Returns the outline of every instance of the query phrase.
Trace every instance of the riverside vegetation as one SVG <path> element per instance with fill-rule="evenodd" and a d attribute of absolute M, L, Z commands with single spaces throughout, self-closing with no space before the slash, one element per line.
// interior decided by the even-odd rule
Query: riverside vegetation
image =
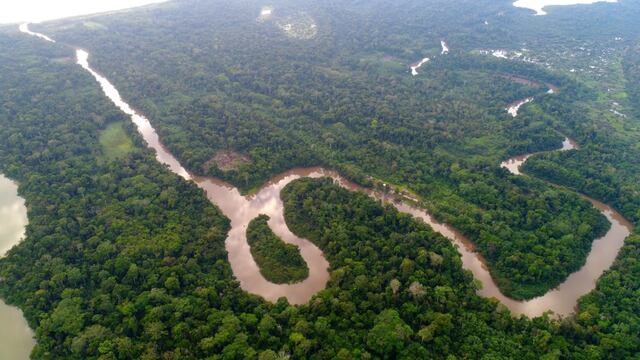
<path fill-rule="evenodd" d="M 556 286 L 582 265 L 593 240 L 607 231 L 607 222 L 589 203 L 570 192 L 563 191 L 531 179 L 516 179 L 496 166 L 502 160 L 515 154 L 558 147 L 564 138 L 555 130 L 565 130 L 561 121 L 551 116 L 512 118 L 504 110 L 505 105 L 530 95 L 545 99 L 547 88 L 514 82 L 504 74 L 514 74 L 559 86 L 564 96 L 588 97 L 588 92 L 569 77 L 549 72 L 530 64 L 501 61 L 454 51 L 435 58 L 422 71 L 422 76 L 408 76 L 408 66 L 392 67 L 384 58 L 393 57 L 391 63 L 410 64 L 430 51 L 428 44 L 417 45 L 409 28 L 383 27 L 408 42 L 405 48 L 389 34 L 378 34 L 379 22 L 371 23 L 371 17 L 390 21 L 372 4 L 373 14 L 358 14 L 349 1 L 344 6 L 345 14 L 315 3 L 273 5 L 272 21 L 303 11 L 314 18 L 320 30 L 314 39 L 292 40 L 270 21 L 256 21 L 263 4 L 256 2 L 235 4 L 188 1 L 183 6 L 142 10 L 132 14 L 101 18 L 101 25 L 136 37 L 120 36 L 109 31 L 88 31 L 80 20 L 42 28 L 60 41 L 91 49 L 97 68 L 109 76 L 121 93 L 152 120 L 163 142 L 190 170 L 224 179 L 247 191 L 256 188 L 272 176 L 296 166 L 323 165 L 367 186 L 371 176 L 412 190 L 424 200 L 424 206 L 439 219 L 452 225 L 473 240 L 488 262 L 493 277 L 506 295 L 520 299 L 533 298 Z M 209 162 L 222 149 L 246 155 L 253 160 L 229 171 L 223 171 Z M 405 14 L 393 5 L 392 19 Z M 443 31 L 450 26 L 442 19 L 435 23 Z M 432 44 L 440 54 L 439 39 Z M 364 44 L 381 43 L 375 48 Z M 438 3 L 450 11 L 452 6 Z"/>
<path fill-rule="evenodd" d="M 514 318 L 496 302 L 476 296 L 472 275 L 461 270 L 456 248 L 425 225 L 361 194 L 348 192 L 325 180 L 302 179 L 289 185 L 283 194 L 289 228 L 318 244 L 331 264 L 332 277 L 327 287 L 305 305 L 271 304 L 240 290 L 227 263 L 223 242 L 230 224 L 194 184 L 185 182 L 158 164 L 129 124 L 118 136 L 134 145 L 114 157 L 103 147 L 105 130 L 124 118 L 103 96 L 95 83 L 69 60 L 73 53 L 62 45 L 49 45 L 2 28 L 0 54 L 0 171 L 18 182 L 30 208 L 26 240 L 0 261 L 0 293 L 7 302 L 20 306 L 38 336 L 33 358 L 174 358 L 269 359 L 290 355 L 296 358 L 506 358 L 631 358 L 639 352 L 640 305 L 634 300 L 640 285 L 640 241 L 635 233 L 627 241 L 615 265 L 599 281 L 596 289 L 580 301 L 576 316 L 563 320 Z M 607 228 L 602 216 L 576 195 L 530 178 L 513 177 L 498 167 L 499 161 L 513 154 L 557 147 L 566 133 L 584 144 L 580 151 L 540 156 L 550 166 L 567 167 L 579 181 L 565 183 L 588 193 L 585 176 L 608 151 L 632 149 L 634 132 L 619 133 L 591 104 L 599 93 L 576 79 L 530 65 L 472 56 L 455 48 L 471 45 L 448 40 L 452 52 L 431 62 L 414 78 L 399 63 L 410 64 L 429 50 L 426 38 L 412 41 L 416 34 L 393 16 L 420 8 L 415 1 L 389 8 L 382 19 L 379 5 L 345 1 L 345 12 L 305 3 L 320 29 L 314 40 L 281 39 L 275 28 L 259 28 L 257 3 L 228 4 L 187 1 L 138 12 L 94 19 L 114 32 L 84 29 L 81 20 L 48 32 L 59 41 L 85 46 L 94 52 L 100 69 L 111 76 L 126 97 L 151 116 L 168 146 L 196 172 L 221 147 L 249 154 L 253 162 L 228 173 L 212 168 L 211 172 L 249 190 L 274 173 L 295 165 L 320 164 L 333 167 L 367 186 L 368 174 L 415 191 L 434 214 L 465 232 L 487 258 L 494 277 L 511 296 L 530 297 L 556 285 L 583 262 L 591 241 Z M 470 19 L 479 21 L 481 8 L 500 10 L 505 2 L 470 2 L 467 17 L 443 16 L 434 26 L 443 31 Z M 496 74 L 517 74 L 556 84 L 561 92 L 547 96 L 542 89 L 511 82 Z M 638 185 L 613 170 L 601 183 L 632 199 Z M 534 95 L 538 98 L 513 119 L 503 109 L 514 99 Z M 634 221 L 637 204 L 611 202 Z M 610 169 L 623 169 L 630 158 L 619 151 Z M 468 42 L 499 36 L 495 33 L 475 32 Z M 535 171 L 536 156 L 525 167 L 550 178 L 551 170 Z M 444 13 L 453 13 L 447 3 L 434 1 Z M 574 165 L 557 162 L 563 156 L 575 157 Z"/>
<path fill-rule="evenodd" d="M 247 229 L 247 241 L 251 248 L 251 254 L 258 265 L 263 276 L 268 280 L 275 283 L 293 283 L 306 279 L 309 273 L 309 269 L 300 254 L 298 248 L 294 245 L 284 243 L 283 240 L 276 236 L 268 226 L 269 217 L 265 215 L 260 216 L 251 221 Z"/>

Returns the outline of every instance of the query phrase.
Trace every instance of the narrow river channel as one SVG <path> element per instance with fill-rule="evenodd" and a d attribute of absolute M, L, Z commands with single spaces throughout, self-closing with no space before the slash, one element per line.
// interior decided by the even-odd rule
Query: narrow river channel
<path fill-rule="evenodd" d="M 411 205 L 398 196 L 385 194 L 369 189 L 365 189 L 348 181 L 335 172 L 321 168 L 294 169 L 275 177 L 254 194 L 246 196 L 241 195 L 235 187 L 214 178 L 192 176 L 163 145 L 148 119 L 138 113 L 122 99 L 116 88 L 104 77 L 90 67 L 88 53 L 83 50 L 76 50 L 77 62 L 98 81 L 107 97 L 115 103 L 117 107 L 130 116 L 148 145 L 155 150 L 158 161 L 168 166 L 170 170 L 187 180 L 193 181 L 206 191 L 210 201 L 221 209 L 231 220 L 232 227 L 226 241 L 230 264 L 243 289 L 272 301 L 284 296 L 293 304 L 306 303 L 314 294 L 325 287 L 329 277 L 328 264 L 321 250 L 307 240 L 297 237 L 289 231 L 284 221 L 282 202 L 280 198 L 280 190 L 293 180 L 303 177 L 331 177 L 344 187 L 354 191 L 363 191 L 372 197 L 394 205 L 399 210 L 422 220 L 455 244 L 462 257 L 463 267 L 471 272 L 483 285 L 477 294 L 487 297 L 495 297 L 515 314 L 524 314 L 531 317 L 538 316 L 549 310 L 563 316 L 570 315 L 574 310 L 578 298 L 593 289 L 596 281 L 605 269 L 610 267 L 625 239 L 631 231 L 631 225 L 611 208 L 592 199 L 587 199 L 605 214 L 612 224 L 611 230 L 602 238 L 594 241 L 592 249 L 583 268 L 569 276 L 563 284 L 543 296 L 527 301 L 517 301 L 504 296 L 494 282 L 481 255 L 475 252 L 471 241 L 450 226 L 437 222 L 423 209 Z M 269 224 L 277 235 L 281 236 L 284 241 L 297 245 L 310 269 L 309 277 L 300 283 L 285 285 L 272 284 L 263 278 L 250 253 L 246 238 L 246 228 L 249 222 L 260 214 L 265 214 L 271 217 Z M 505 161 L 502 165 L 515 174 L 519 174 L 518 168 L 530 155 L 525 155 Z M 572 150 L 576 145 L 567 139 L 562 150 Z"/>

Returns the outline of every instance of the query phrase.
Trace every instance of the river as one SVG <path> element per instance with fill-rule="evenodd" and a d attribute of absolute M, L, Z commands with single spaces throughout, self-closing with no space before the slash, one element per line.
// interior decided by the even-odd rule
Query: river
<path fill-rule="evenodd" d="M 289 231 L 284 221 L 283 205 L 279 195 L 282 188 L 292 181 L 303 176 L 323 176 L 320 172 L 311 170 L 300 173 L 293 171 L 276 177 L 251 196 L 242 196 L 238 189 L 216 178 L 192 176 L 161 142 L 155 130 L 151 125 L 148 119 L 134 111 L 121 97 L 117 89 L 104 77 L 91 68 L 88 61 L 89 55 L 85 50 L 76 50 L 77 62 L 97 80 L 105 94 L 117 107 L 130 116 L 147 144 L 155 150 L 157 160 L 168 166 L 170 170 L 186 180 L 192 180 L 200 187 L 205 190 L 210 201 L 221 209 L 231 221 L 231 228 L 225 243 L 228 256 L 234 275 L 244 290 L 261 296 L 270 301 L 274 301 L 285 296 L 292 305 L 306 303 L 312 295 L 325 288 L 329 275 L 328 269 L 329 264 L 325 259 L 321 250 L 308 240 L 297 237 Z M 293 284 L 275 284 L 264 279 L 250 253 L 250 249 L 246 237 L 246 229 L 250 221 L 261 214 L 269 215 L 270 219 L 269 224 L 273 231 L 285 241 L 298 246 L 302 256 L 309 268 L 309 277 L 303 281 Z"/>
<path fill-rule="evenodd" d="M 18 196 L 16 184 L 0 174 L 0 257 L 4 257 L 7 251 L 20 242 L 24 235 L 27 222 L 27 212 L 24 199 Z M 28 359 L 31 351 L 35 344 L 34 335 L 22 313 L 18 308 L 7 305 L 0 298 L 0 359 Z"/>
<path fill-rule="evenodd" d="M 417 71 L 419 68 L 430 60 L 429 58 L 424 58 L 420 61 L 410 66 L 412 76 L 416 76 L 418 75 L 418 71 Z"/>
<path fill-rule="evenodd" d="M 558 87 L 552 84 L 548 83 L 544 83 L 533 80 L 523 77 L 511 74 L 499 74 L 500 77 L 504 78 L 519 84 L 526 85 L 534 87 L 545 85 L 547 88 L 547 94 L 554 94 L 558 92 Z M 517 117 L 519 111 L 522 106 L 533 101 L 534 101 L 534 97 L 528 97 L 523 99 L 517 100 L 509 104 L 505 109 L 508 113 L 514 117 Z"/>
<path fill-rule="evenodd" d="M 588 198 L 613 224 L 606 236 L 594 241 L 592 249 L 583 268 L 572 274 L 557 288 L 540 297 L 527 301 L 517 301 L 504 296 L 494 282 L 481 255 L 475 251 L 472 242 L 452 227 L 438 222 L 423 209 L 412 205 L 401 197 L 363 188 L 345 179 L 335 172 L 321 168 L 294 169 L 275 177 L 252 195 L 243 196 L 236 188 L 218 179 L 191 175 L 163 145 L 151 123 L 123 100 L 115 87 L 104 77 L 90 67 L 88 53 L 83 50 L 76 50 L 77 62 L 97 80 L 106 95 L 117 107 L 130 116 L 148 145 L 155 150 L 157 159 L 175 173 L 205 190 L 210 201 L 221 209 L 225 215 L 231 219 L 231 228 L 225 243 L 233 273 L 243 289 L 272 301 L 284 296 L 293 304 L 306 303 L 313 295 L 325 287 L 329 277 L 328 264 L 321 250 L 309 241 L 296 236 L 289 231 L 284 221 L 283 207 L 279 191 L 289 183 L 301 177 L 331 177 L 344 187 L 354 191 L 363 191 L 372 197 L 392 204 L 399 210 L 422 220 L 439 233 L 451 240 L 461 254 L 463 267 L 471 271 L 476 279 L 482 283 L 482 289 L 478 291 L 478 295 L 496 298 L 515 314 L 523 314 L 531 317 L 538 316 L 549 310 L 563 316 L 573 314 L 578 298 L 593 289 L 602 272 L 610 267 L 625 239 L 631 232 L 632 227 L 622 216 L 606 205 Z M 272 284 L 262 277 L 250 253 L 246 238 L 246 228 L 249 222 L 261 213 L 271 217 L 269 224 L 273 231 L 287 242 L 297 245 L 310 270 L 309 278 L 299 283 L 293 284 Z M 501 164 L 516 175 L 520 175 L 519 166 L 533 154 L 527 154 L 506 161 Z M 576 147 L 575 143 L 567 139 L 561 150 L 570 150 Z"/>
<path fill-rule="evenodd" d="M 620 214 L 610 206 L 589 197 L 580 195 L 591 203 L 611 222 L 611 229 L 602 237 L 593 241 L 591 250 L 582 268 L 572 274 L 561 284 L 557 288 L 550 291 L 544 295 L 525 302 L 515 302 L 510 299 L 488 294 L 497 298 L 503 303 L 510 303 L 509 309 L 520 308 L 527 309 L 526 313 L 535 308 L 537 313 L 546 308 L 551 309 L 558 315 L 569 315 L 574 311 L 578 299 L 595 288 L 597 281 L 604 271 L 611 267 L 626 238 L 633 230 L 633 225 Z M 501 163 L 502 167 L 508 169 L 512 174 L 521 176 L 520 167 L 532 156 L 543 152 L 538 152 L 514 157 Z M 571 139 L 565 138 L 561 148 L 556 151 L 567 151 L 579 149 L 577 143 Z"/>

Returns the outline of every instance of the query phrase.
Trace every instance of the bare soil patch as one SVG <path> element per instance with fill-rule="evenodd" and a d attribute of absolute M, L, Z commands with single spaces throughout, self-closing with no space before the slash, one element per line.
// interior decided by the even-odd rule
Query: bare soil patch
<path fill-rule="evenodd" d="M 213 157 L 204 164 L 204 168 L 205 172 L 208 172 L 210 168 L 214 165 L 218 167 L 220 170 L 225 171 L 238 170 L 242 165 L 251 163 L 251 159 L 249 156 L 235 152 L 231 150 L 218 150 Z"/>

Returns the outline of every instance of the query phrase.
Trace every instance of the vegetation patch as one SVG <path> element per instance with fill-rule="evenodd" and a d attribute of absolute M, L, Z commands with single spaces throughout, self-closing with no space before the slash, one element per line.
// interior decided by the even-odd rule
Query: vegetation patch
<path fill-rule="evenodd" d="M 52 59 L 51 62 L 59 64 L 74 64 L 75 62 L 75 58 L 68 56 L 64 56 L 66 57 L 60 57 Z"/>
<path fill-rule="evenodd" d="M 121 158 L 132 152 L 135 147 L 131 138 L 127 133 L 124 127 L 124 123 L 120 121 L 109 124 L 104 130 L 100 131 L 99 137 L 99 141 L 102 146 L 104 156 L 108 159 L 114 159 Z"/>
<path fill-rule="evenodd" d="M 204 169 L 207 173 L 211 168 L 214 165 L 219 169 L 226 172 L 226 171 L 237 170 L 243 165 L 251 163 L 251 158 L 246 155 L 241 154 L 230 150 L 221 150 L 216 152 L 214 156 L 204 164 Z"/>
<path fill-rule="evenodd" d="M 279 284 L 300 282 L 308 277 L 309 270 L 304 260 L 301 256 L 298 248 L 294 245 L 286 243 L 274 234 L 268 225 L 269 216 L 261 215 L 250 222 L 247 231 L 247 236 L 248 242 L 251 248 L 251 254 L 258 265 L 261 273 L 267 280 Z"/>
<path fill-rule="evenodd" d="M 97 22 L 91 21 L 87 21 L 83 23 L 83 25 L 84 27 L 90 30 L 107 30 L 107 27 Z"/>
<path fill-rule="evenodd" d="M 540 87 L 542 84 L 537 81 L 523 77 L 511 74 L 503 73 L 499 73 L 498 76 L 514 82 L 522 85 L 526 85 L 534 87 Z"/>
<path fill-rule="evenodd" d="M 262 25 L 254 20 L 264 2 L 210 1 L 181 1 L 170 9 L 133 11 L 92 19 L 119 31 L 89 31 L 80 25 L 86 18 L 38 25 L 38 29 L 66 44 L 94 49 L 98 67 L 109 75 L 127 100 L 152 118 L 162 140 L 188 168 L 199 169 L 213 155 L 212 144 L 251 155 L 252 164 L 216 175 L 245 189 L 257 187 L 273 175 L 296 166 L 325 165 L 360 183 L 372 177 L 415 191 L 439 220 L 447 221 L 473 240 L 493 268 L 514 284 L 556 286 L 585 261 L 600 217 L 592 206 L 530 177 L 515 177 L 499 167 L 501 161 L 516 154 L 556 148 L 564 133 L 582 145 L 581 151 L 538 155 L 540 170 L 614 206 L 636 221 L 640 218 L 640 131 L 631 117 L 636 57 L 630 51 L 624 73 L 619 58 L 637 37 L 638 5 L 623 1 L 611 16 L 593 7 L 564 16 L 536 17 L 511 11 L 511 3 L 486 0 L 466 2 L 463 16 L 458 2 L 278 2 L 270 20 Z M 458 254 L 448 241 L 401 216 L 357 195 L 335 191 L 330 187 L 298 187 L 292 204 L 305 211 L 298 217 L 332 265 L 332 280 L 306 307 L 267 303 L 238 289 L 224 253 L 225 230 L 205 232 L 219 241 L 215 244 L 194 230 L 202 210 L 172 210 L 171 203 L 198 204 L 183 191 L 156 196 L 155 188 L 141 182 L 135 189 L 88 166 L 88 158 L 69 158 L 89 121 L 78 121 L 77 101 L 92 92 L 62 87 L 85 82 L 106 102 L 95 83 L 83 73 L 53 64 L 36 70 L 37 59 L 69 56 L 69 50 L 8 33 L 0 41 L 8 50 L 0 53 L 0 123 L 0 165 L 33 192 L 47 190 L 47 196 L 26 198 L 41 207 L 32 223 L 52 229 L 34 234 L 34 246 L 7 266 L 1 288 L 25 305 L 27 318 L 38 323 L 39 358 L 190 358 L 249 358 L 282 352 L 294 359 L 373 358 L 597 358 L 626 359 L 640 353 L 637 245 L 620 253 L 620 266 L 604 276 L 589 302 L 583 302 L 576 321 L 546 324 L 546 320 L 514 319 L 495 302 L 475 296 L 471 275 L 460 271 Z M 405 64 L 438 53 L 442 37 L 458 50 L 446 56 L 434 56 L 424 76 L 411 77 L 406 69 L 389 72 L 376 55 L 398 57 Z M 323 30 L 311 41 L 291 41 L 278 26 L 291 23 L 284 17 L 306 11 Z M 494 75 L 498 72 L 558 85 L 562 91 L 552 96 Z M 112 164 L 126 178 L 147 173 L 145 163 Z M 536 95 L 536 102 L 525 106 L 515 119 L 503 110 L 512 101 Z M 122 209 L 105 207 L 105 199 L 127 199 Z M 120 249 L 120 243 L 133 244 L 149 232 L 143 247 Z M 473 56 L 469 49 L 514 49 Z M 62 316 L 86 321 L 81 332 Z M 345 80 L 323 72 L 319 67 L 339 69 Z M 168 187 L 160 175 L 151 179 L 164 191 Z M 78 308 L 72 297 L 82 297 L 81 313 L 65 310 Z M 608 112 L 611 108 L 629 115 L 628 120 Z M 445 260 L 431 264 L 431 251 Z M 96 211 L 104 217 L 100 225 L 95 223 Z M 185 243 L 173 241 L 172 236 L 183 236 Z M 57 118 L 61 125 L 49 132 Z M 164 223 L 168 228 L 153 236 Z M 81 104 L 98 104 L 92 98 Z"/>

